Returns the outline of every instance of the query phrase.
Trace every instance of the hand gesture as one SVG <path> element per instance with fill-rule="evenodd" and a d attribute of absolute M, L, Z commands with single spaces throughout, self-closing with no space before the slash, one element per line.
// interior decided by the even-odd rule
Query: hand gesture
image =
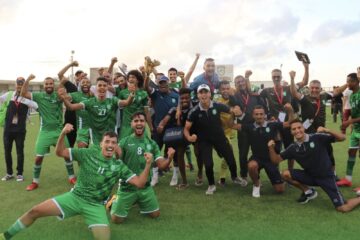
<path fill-rule="evenodd" d="M 197 59 L 200 57 L 200 53 L 196 53 L 195 55 Z"/>
<path fill-rule="evenodd" d="M 111 60 L 111 64 L 115 64 L 118 60 L 117 57 L 113 57 Z"/>
<path fill-rule="evenodd" d="M 289 74 L 291 79 L 295 79 L 296 72 L 294 71 L 290 71 Z"/>
<path fill-rule="evenodd" d="M 247 79 L 252 75 L 252 71 L 250 70 L 246 70 L 245 75 L 246 80 Z"/>
<path fill-rule="evenodd" d="M 268 143 L 268 147 L 270 148 L 271 147 L 275 147 L 275 141 L 274 140 L 270 140 Z"/>
<path fill-rule="evenodd" d="M 293 110 L 292 105 L 290 103 L 286 103 L 284 106 L 284 109 L 288 112 L 292 110 Z"/>
<path fill-rule="evenodd" d="M 31 74 L 30 74 L 27 79 L 27 81 L 31 81 L 31 80 L 35 79 L 35 75 Z"/>
<path fill-rule="evenodd" d="M 168 158 L 173 158 L 173 157 L 175 153 L 176 152 L 174 148 L 170 147 L 170 149 L 169 147 L 167 152 Z"/>
<path fill-rule="evenodd" d="M 327 133 L 328 131 L 328 129 L 324 127 L 320 126 L 319 128 L 318 126 L 317 133 Z"/>
<path fill-rule="evenodd" d="M 76 61 L 72 61 L 74 62 L 71 62 L 71 66 L 74 67 L 78 67 L 79 65 L 80 64 Z"/>
<path fill-rule="evenodd" d="M 153 160 L 153 156 L 152 153 L 146 152 L 144 154 L 145 161 L 146 159 L 146 164 L 152 164 Z"/>
<path fill-rule="evenodd" d="M 160 125 L 157 127 L 157 131 L 160 135 L 163 131 L 164 127 Z"/>
<path fill-rule="evenodd" d="M 189 137 L 188 141 L 192 143 L 196 142 L 197 140 L 197 135 L 195 134 L 193 134 Z"/>
<path fill-rule="evenodd" d="M 132 83 L 128 83 L 128 89 L 130 93 L 135 93 L 135 91 L 136 89 L 134 84 Z"/>
<path fill-rule="evenodd" d="M 66 123 L 62 131 L 63 133 L 67 134 L 74 130 L 74 128 L 72 124 L 67 123 L 67 125 Z"/>
<path fill-rule="evenodd" d="M 235 116 L 237 116 L 237 117 L 242 115 L 242 112 L 239 106 L 236 106 L 232 108 L 232 111 Z"/>
<path fill-rule="evenodd" d="M 66 89 L 63 87 L 59 87 L 61 88 L 58 88 L 57 92 L 60 99 L 63 100 L 66 98 Z"/>
<path fill-rule="evenodd" d="M 350 119 L 346 121 L 343 121 L 341 125 L 341 129 L 344 130 L 350 125 L 352 124 L 351 119 Z"/>

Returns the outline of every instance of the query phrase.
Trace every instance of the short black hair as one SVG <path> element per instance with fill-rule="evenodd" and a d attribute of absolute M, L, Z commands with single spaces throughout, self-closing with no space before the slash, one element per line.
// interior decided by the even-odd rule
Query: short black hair
<path fill-rule="evenodd" d="M 359 79 L 357 78 L 357 74 L 355 73 L 351 73 L 347 75 L 348 79 L 349 77 L 351 81 L 357 81 L 358 83 Z"/>
<path fill-rule="evenodd" d="M 143 88 L 144 80 L 143 76 L 140 71 L 136 70 L 132 70 L 127 73 L 127 78 L 128 80 L 130 75 L 136 76 L 134 77 L 136 78 L 138 82 L 138 86 L 136 87 Z"/>
<path fill-rule="evenodd" d="M 175 71 L 177 73 L 178 72 L 176 68 L 172 67 L 167 71 L 169 72 L 171 71 Z"/>
<path fill-rule="evenodd" d="M 302 125 L 302 121 L 298 118 L 296 118 L 294 119 L 289 122 L 289 124 L 290 128 L 292 124 L 297 123 L 301 123 Z"/>
<path fill-rule="evenodd" d="M 180 88 L 179 93 L 179 95 L 187 94 L 191 94 L 191 89 L 187 88 Z"/>
<path fill-rule="evenodd" d="M 260 105 L 255 105 L 253 109 L 253 110 L 258 109 L 263 109 L 265 112 L 265 110 L 264 106 Z"/>
<path fill-rule="evenodd" d="M 84 72 L 82 70 L 78 70 L 75 72 L 75 76 L 78 76 Z"/>
<path fill-rule="evenodd" d="M 100 76 L 102 77 L 98 77 L 96 80 L 96 82 L 103 81 L 108 83 L 108 79 L 105 79 L 107 78 Z"/>
<path fill-rule="evenodd" d="M 116 137 L 117 140 L 118 136 L 115 132 L 112 131 L 108 131 L 104 133 L 102 137 L 103 140 L 105 136 L 109 136 L 111 138 Z"/>
<path fill-rule="evenodd" d="M 206 58 L 204 62 L 204 64 L 207 62 L 212 62 L 216 61 L 212 58 Z"/>
<path fill-rule="evenodd" d="M 137 111 L 139 112 L 135 112 L 131 117 L 131 119 L 132 121 L 135 117 L 142 116 L 146 119 L 146 116 L 144 112 L 140 111 Z"/>
<path fill-rule="evenodd" d="M 223 85 L 229 85 L 230 83 L 230 82 L 226 80 L 222 80 L 221 82 L 220 80 L 219 87 L 221 87 Z"/>

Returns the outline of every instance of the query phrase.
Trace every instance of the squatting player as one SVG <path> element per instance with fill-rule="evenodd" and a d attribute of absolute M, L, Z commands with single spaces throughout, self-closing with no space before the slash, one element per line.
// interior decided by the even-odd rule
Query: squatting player
<path fill-rule="evenodd" d="M 327 194 L 338 212 L 348 212 L 360 204 L 360 198 L 355 198 L 345 201 L 336 184 L 335 176 L 332 170 L 332 166 L 327 149 L 329 144 L 336 141 L 341 141 L 345 140 L 345 135 L 320 126 L 315 134 L 306 134 L 303 124 L 298 118 L 289 123 L 290 125 L 291 132 L 295 139 L 295 142 L 291 144 L 288 148 L 279 154 L 276 153 L 274 148 L 275 142 L 271 139 L 268 144 L 270 157 L 273 163 L 278 164 L 285 159 L 295 159 L 304 170 L 297 169 L 285 170 L 282 174 L 282 178 L 303 192 L 298 200 L 299 203 L 304 204 L 317 197 L 317 193 L 315 189 L 308 186 L 320 186 Z"/>
<path fill-rule="evenodd" d="M 122 139 L 119 144 L 122 154 L 122 158 L 124 162 L 130 170 L 137 174 L 142 172 L 145 166 L 146 160 L 144 157 L 144 152 L 148 152 L 152 154 L 158 168 L 163 169 L 167 168 L 171 162 L 175 153 L 174 148 L 169 148 L 167 153 L 168 157 L 167 160 L 160 155 L 160 150 L 156 142 L 152 140 L 144 134 L 146 121 L 145 113 L 141 112 L 138 112 L 133 114 L 131 122 L 131 126 L 134 132 L 134 133 Z M 143 189 L 138 189 L 127 183 L 120 184 L 120 187 L 117 192 L 116 200 L 113 202 L 111 210 L 111 218 L 114 223 L 122 223 L 127 216 L 130 209 L 134 203 L 138 203 L 140 208 L 140 212 L 154 218 L 158 217 L 160 214 L 159 205 L 154 190 L 150 183 L 152 177 L 148 177 L 147 181 Z"/>
<path fill-rule="evenodd" d="M 144 187 L 147 181 L 152 160 L 152 154 L 144 152 L 144 157 L 146 161 L 144 164 L 144 171 L 137 177 L 122 161 L 115 158 L 114 155 L 117 144 L 117 135 L 112 132 L 106 132 L 103 137 L 99 147 L 82 148 L 78 149 L 66 148 L 64 140 L 66 134 L 73 130 L 72 124 L 66 124 L 59 137 L 56 147 L 56 154 L 60 157 L 68 158 L 73 161 L 78 161 L 81 165 L 78 180 L 73 190 L 45 201 L 35 206 L 21 217 L 8 229 L 0 235 L 0 239 L 10 239 L 19 232 L 32 225 L 38 218 L 50 216 L 57 216 L 62 219 L 78 215 L 82 215 L 86 223 L 92 231 L 94 238 L 104 240 L 110 239 L 110 234 L 109 223 L 104 204 L 112 189 L 119 179 L 125 180 L 124 182 L 140 188 Z"/>

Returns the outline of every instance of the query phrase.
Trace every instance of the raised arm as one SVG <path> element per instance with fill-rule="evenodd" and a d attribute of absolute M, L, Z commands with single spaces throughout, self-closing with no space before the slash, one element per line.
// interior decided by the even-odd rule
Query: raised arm
<path fill-rule="evenodd" d="M 305 73 L 304 71 L 304 76 L 302 81 L 296 84 L 300 87 L 298 88 L 301 88 L 307 85 L 309 80 L 309 64 L 304 62 L 303 62 Z"/>
<path fill-rule="evenodd" d="M 160 170 L 164 170 L 164 169 L 168 168 L 168 167 L 173 159 L 175 152 L 175 148 L 174 150 L 171 146 L 170 148 L 168 148 L 167 156 L 169 157 L 165 158 L 162 158 L 157 160 L 156 162 L 157 166 Z"/>
<path fill-rule="evenodd" d="M 62 69 L 60 70 L 58 74 L 58 77 L 61 81 L 64 77 L 64 74 L 72 67 L 78 67 L 79 65 L 77 61 L 74 61 L 68 64 Z"/>
<path fill-rule="evenodd" d="M 171 117 L 168 113 L 160 122 L 156 130 L 157 130 L 157 131 L 160 135 L 163 131 L 165 127 L 169 121 Z"/>
<path fill-rule="evenodd" d="M 274 140 L 270 140 L 268 143 L 269 155 L 271 160 L 273 164 L 279 164 L 282 160 L 283 162 L 283 160 L 280 155 L 276 153 L 275 148 L 275 142 Z"/>
<path fill-rule="evenodd" d="M 334 89 L 333 94 L 334 97 L 339 95 L 343 92 L 345 91 L 348 86 L 349 85 L 345 84 L 339 87 Z"/>
<path fill-rule="evenodd" d="M 249 94 L 250 92 L 251 94 L 251 89 L 250 76 L 252 75 L 252 71 L 250 70 L 246 70 L 245 74 L 246 88 Z"/>
<path fill-rule="evenodd" d="M 154 127 L 153 126 L 151 116 L 151 114 L 148 106 L 146 106 L 144 107 L 144 111 L 146 118 L 146 120 L 150 130 L 150 132 L 152 132 Z"/>
<path fill-rule="evenodd" d="M 289 73 L 291 81 L 290 88 L 291 95 L 298 100 L 300 100 L 303 96 L 302 94 L 297 91 L 294 80 L 296 75 L 296 72 L 294 71 L 290 71 Z"/>
<path fill-rule="evenodd" d="M 115 64 L 118 60 L 117 57 L 113 57 L 111 60 L 111 62 L 109 66 L 107 71 L 108 71 L 112 76 L 113 68 Z"/>
<path fill-rule="evenodd" d="M 65 142 L 65 138 L 66 134 L 67 134 L 74 130 L 73 125 L 67 123 L 62 130 L 57 142 L 55 149 L 56 155 L 59 157 L 70 159 L 70 153 L 68 148 L 66 148 Z"/>
<path fill-rule="evenodd" d="M 193 63 L 186 74 L 184 78 L 185 86 L 182 87 L 185 87 L 186 85 L 189 81 L 195 69 L 199 59 L 200 55 L 199 53 L 196 53 L 196 55 L 195 59 Z"/>
<path fill-rule="evenodd" d="M 295 114 L 293 109 L 290 103 L 286 103 L 284 106 L 284 108 L 288 116 L 288 120 L 285 122 L 283 122 L 283 127 L 288 128 L 286 127 L 290 127 L 289 123 L 293 120 L 295 119 Z"/>
<path fill-rule="evenodd" d="M 35 79 L 35 75 L 31 74 L 30 74 L 26 80 L 23 86 L 22 87 L 20 95 L 22 97 L 24 97 L 28 99 L 31 99 L 31 94 L 28 90 L 29 82 L 34 79 Z"/>
<path fill-rule="evenodd" d="M 148 74 L 144 71 L 142 71 L 144 79 L 144 87 L 148 94 L 150 96 L 153 90 L 150 86 L 150 81 L 149 74 Z"/>
<path fill-rule="evenodd" d="M 152 163 L 153 159 L 153 155 L 150 153 L 144 153 L 144 155 L 146 162 L 145 168 L 139 176 L 132 177 L 128 182 L 129 183 L 132 185 L 136 186 L 138 188 L 144 188 L 149 176 L 150 170 Z"/>
<path fill-rule="evenodd" d="M 81 110 L 85 108 L 84 104 L 82 103 L 71 103 L 70 100 L 69 96 L 63 91 L 59 89 L 58 91 L 58 95 L 60 99 L 61 99 L 68 110 L 73 111 Z"/>
<path fill-rule="evenodd" d="M 327 128 L 323 127 L 319 127 L 317 130 L 318 133 L 327 133 L 331 135 L 336 138 L 334 139 L 337 141 L 344 141 L 346 139 L 345 135 L 340 132 L 337 132 Z"/>

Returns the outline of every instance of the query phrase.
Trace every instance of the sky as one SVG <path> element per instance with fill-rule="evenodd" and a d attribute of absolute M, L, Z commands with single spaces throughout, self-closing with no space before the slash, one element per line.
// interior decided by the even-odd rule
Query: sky
<path fill-rule="evenodd" d="M 297 1 L 293 0 L 183 0 L 179 1 L 165 0 L 142 1 L 138 0 L 109 1 L 71 0 L 0 0 L 0 80 L 9 80 L 32 73 L 41 81 L 47 76 L 56 76 L 57 72 L 70 61 L 71 51 L 75 50 L 74 59 L 80 63 L 79 68 L 88 72 L 90 67 L 108 66 L 112 57 L 116 57 L 128 65 L 128 69 L 134 69 L 143 64 L 145 55 L 160 60 L 161 64 L 158 70 L 165 73 L 169 67 L 175 67 L 179 70 L 187 71 L 194 59 L 196 53 L 202 54 L 193 77 L 201 72 L 204 59 L 208 57 L 214 58 L 217 64 L 234 64 L 234 75 L 243 74 L 248 68 L 254 72 L 251 80 L 270 80 L 271 70 L 282 66 L 284 80 L 289 79 L 288 72 L 294 69 L 297 73 L 297 81 L 302 79 L 303 67 L 294 54 L 295 50 L 306 52 L 310 58 L 310 79 L 318 79 L 326 86 L 340 85 L 345 83 L 347 73 L 355 72 L 360 63 L 360 2 L 355 0 L 342 1 L 308 0 Z"/>

